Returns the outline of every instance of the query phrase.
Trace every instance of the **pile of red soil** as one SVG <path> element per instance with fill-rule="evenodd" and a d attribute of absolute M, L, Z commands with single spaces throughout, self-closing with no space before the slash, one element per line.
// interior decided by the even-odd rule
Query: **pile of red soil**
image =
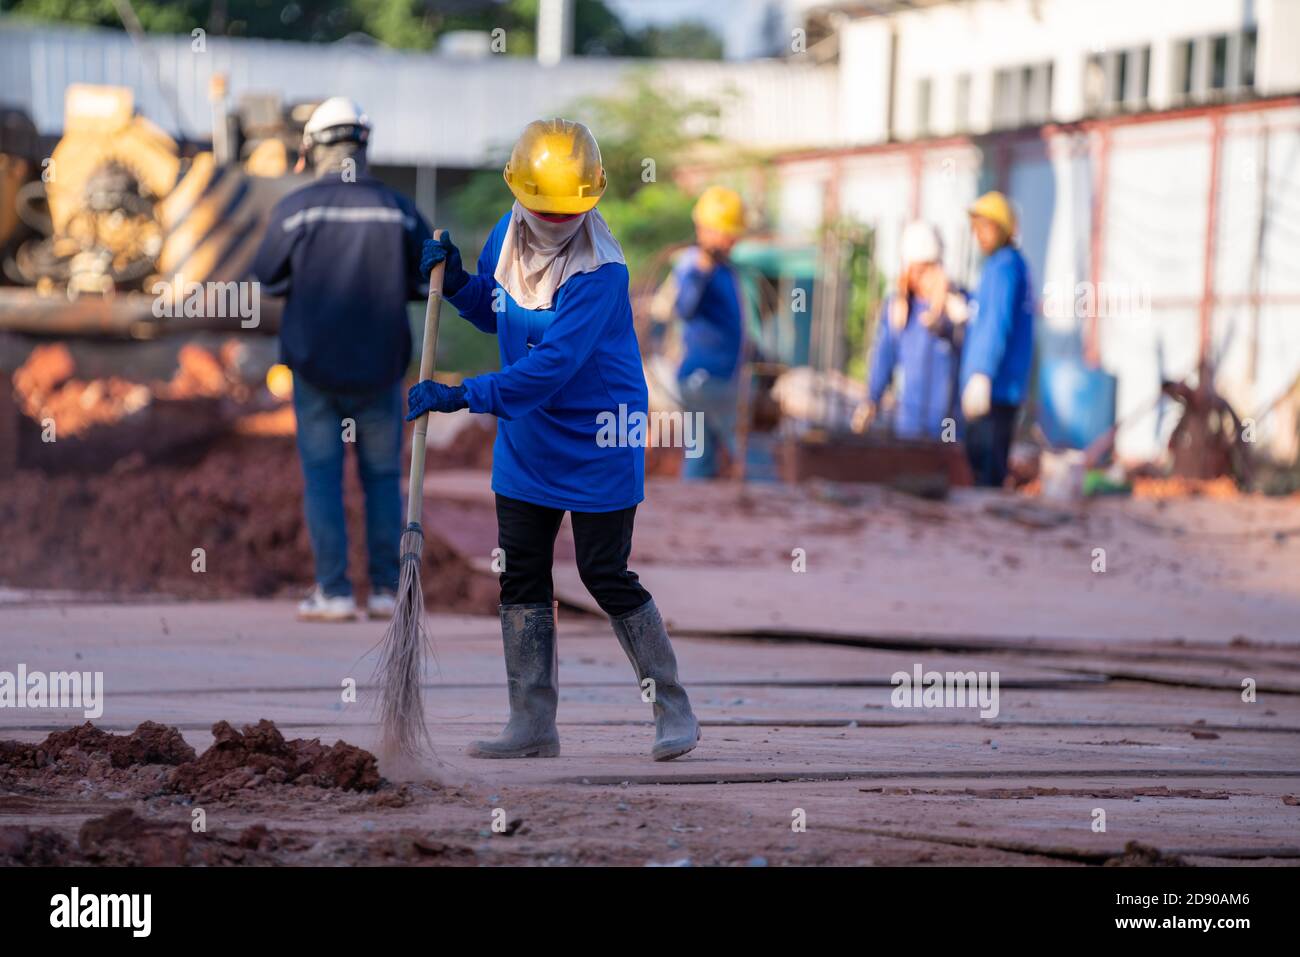
<path fill-rule="evenodd" d="M 489 416 L 473 416 L 470 421 L 460 428 L 448 443 L 429 452 L 426 464 L 426 471 L 461 469 L 491 470 L 496 432 L 495 419 Z"/>
<path fill-rule="evenodd" d="M 76 378 L 75 361 L 66 343 L 37 346 L 13 376 L 13 387 L 20 410 L 35 424 L 53 420 L 56 438 L 63 439 L 83 436 L 96 428 L 116 424 L 145 410 L 156 400 L 176 401 L 228 397 L 246 398 L 246 390 L 228 370 L 221 357 L 197 345 L 187 344 L 180 349 L 175 370 L 170 380 L 145 384 L 117 377 L 84 380 Z"/>
<path fill-rule="evenodd" d="M 0 526 L 5 529 L 5 547 L 0 550 L 0 582 L 10 586 L 131 594 L 167 594 L 188 598 L 300 595 L 313 580 L 313 560 L 303 514 L 301 471 L 290 435 L 227 435 L 194 453 L 196 460 L 149 464 L 128 458 L 107 474 L 48 474 L 26 469 L 0 481 Z M 426 529 L 421 579 L 430 611 L 495 614 L 497 583 L 488 575 L 475 571 L 431 529 Z M 361 597 L 366 591 L 363 496 L 349 456 L 345 494 L 350 544 L 350 567 Z"/>
<path fill-rule="evenodd" d="M 212 727 L 214 743 L 198 756 L 175 728 L 146 721 L 129 735 L 115 735 L 87 724 L 51 734 L 39 744 L 0 740 L 0 781 L 49 795 L 71 788 L 79 791 L 90 785 L 140 797 L 179 793 L 203 800 L 219 800 L 241 791 L 277 784 L 372 792 L 382 784 L 375 756 L 368 751 L 341 741 L 327 747 L 317 739 L 285 739 L 273 722 L 264 720 L 238 731 L 223 720 Z"/>
<path fill-rule="evenodd" d="M 274 850 L 277 842 L 264 827 L 252 826 L 232 838 L 196 832 L 184 821 L 161 821 L 142 818 L 130 809 L 122 808 L 100 817 L 89 818 L 82 825 L 74 842 L 52 828 L 18 825 L 0 826 L 0 866 L 58 866 L 81 865 L 137 866 L 210 866 L 276 863 L 269 851 Z"/>
<path fill-rule="evenodd" d="M 176 768 L 169 777 L 167 790 L 193 795 L 199 800 L 223 799 L 236 792 L 269 784 L 291 784 L 350 790 L 376 790 L 381 781 L 374 754 L 341 741 L 329 747 L 322 745 L 319 739 L 286 741 L 274 723 L 264 719 L 240 732 L 223 720 L 213 726 L 214 743 L 199 757 Z"/>
<path fill-rule="evenodd" d="M 123 460 L 156 462 L 208 443 L 231 428 L 240 411 L 250 407 L 252 392 L 237 374 L 238 349 L 223 347 L 219 354 L 189 342 L 181 347 L 169 379 L 132 380 L 122 377 L 78 378 L 74 357 L 65 343 L 38 346 L 12 377 L 14 401 L 18 408 L 15 464 L 47 473 L 87 473 L 107 471 Z"/>
<path fill-rule="evenodd" d="M 60 732 L 52 732 L 41 744 L 28 744 L 16 741 L 0 741 L 0 764 L 21 769 L 38 769 L 59 764 L 68 751 L 75 750 L 90 754 L 104 754 L 113 768 L 122 769 L 137 765 L 152 764 L 178 765 L 195 760 L 196 754 L 175 728 L 148 721 L 142 723 L 129 735 L 115 735 L 97 728 L 88 720 L 84 725 Z"/>
<path fill-rule="evenodd" d="M 0 476 L 0 527 L 5 528 L 5 547 L 0 550 L 0 583 L 11 586 L 129 594 L 167 594 L 184 598 L 300 596 L 313 581 L 313 562 L 303 514 L 301 472 L 294 443 L 292 410 L 286 407 L 249 415 L 249 390 L 236 373 L 238 343 L 230 342 L 217 353 L 190 343 L 181 347 L 169 380 L 143 383 L 114 378 L 80 380 L 72 353 L 63 343 L 38 346 L 13 376 L 14 397 L 19 408 L 17 471 Z M 498 589 L 489 576 L 476 572 L 432 529 L 425 529 L 422 580 L 429 610 L 495 614 Z M 367 594 L 363 498 L 350 455 L 345 486 L 351 567 L 361 599 Z M 493 431 L 476 423 L 459 434 L 452 448 L 429 457 L 436 464 L 474 467 L 490 461 Z M 56 441 L 49 442 L 41 422 L 53 419 Z"/>

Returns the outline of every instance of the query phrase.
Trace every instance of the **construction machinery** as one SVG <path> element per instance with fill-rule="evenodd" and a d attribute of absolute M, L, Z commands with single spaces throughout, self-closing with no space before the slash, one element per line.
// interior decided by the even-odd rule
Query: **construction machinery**
<path fill-rule="evenodd" d="M 56 140 L 41 135 L 21 110 L 0 110 L 0 277 L 0 378 L 0 475 L 19 467 L 52 472 L 109 468 L 126 454 L 152 461 L 201 444 L 229 429 L 240 416 L 275 404 L 261 385 L 275 358 L 279 301 L 244 281 L 275 202 L 308 179 L 292 170 L 312 102 L 285 109 L 276 96 L 242 96 L 235 111 L 227 112 L 225 81 L 218 76 L 211 87 L 214 135 L 211 145 L 182 142 L 136 112 L 131 89 L 77 83 L 66 90 L 63 134 Z M 59 442 L 42 437 L 42 422 L 59 420 Z M 251 321 L 243 305 L 254 298 Z"/>
<path fill-rule="evenodd" d="M 185 283 L 235 282 L 244 278 L 274 202 L 306 181 L 290 169 L 310 103 L 284 110 L 276 96 L 245 96 L 234 114 L 227 113 L 224 77 L 213 80 L 214 136 L 211 150 L 183 144 L 135 111 L 132 92 L 128 88 L 75 84 L 66 89 L 64 133 L 47 157 L 41 157 L 38 136 L 10 135 L 22 122 L 6 121 L 0 147 L 0 247 L 4 281 L 23 288 L 0 290 L 0 328 L 47 334 L 97 333 L 148 336 L 160 333 L 153 302 L 180 294 Z M 188 326 L 229 325 L 229 316 L 205 316 Z"/>

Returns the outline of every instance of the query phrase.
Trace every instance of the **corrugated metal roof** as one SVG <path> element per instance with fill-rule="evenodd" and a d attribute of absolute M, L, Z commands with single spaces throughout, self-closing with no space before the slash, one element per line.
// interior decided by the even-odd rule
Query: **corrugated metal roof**
<path fill-rule="evenodd" d="M 228 74 L 230 93 L 277 92 L 288 102 L 346 94 L 361 103 L 373 120 L 372 157 L 377 163 L 479 166 L 497 161 L 502 147 L 530 120 L 560 111 L 578 99 L 615 87 L 630 71 L 650 69 L 665 85 L 698 96 L 735 92 L 723 99 L 722 136 L 755 147 L 831 145 L 837 141 L 837 94 L 835 68 L 781 61 L 721 62 L 577 58 L 549 67 L 528 59 L 502 56 L 467 59 L 352 44 L 309 44 L 207 36 L 205 50 L 195 50 L 188 36 L 151 36 L 146 41 L 162 77 L 175 92 L 182 135 L 207 138 L 212 125 L 207 83 L 214 72 Z M 34 26 L 0 17 L 0 98 L 27 109 L 43 134 L 61 130 L 64 90 L 73 81 L 132 87 L 140 113 L 175 133 L 172 111 L 152 78 L 152 72 L 127 34 L 113 30 Z"/>

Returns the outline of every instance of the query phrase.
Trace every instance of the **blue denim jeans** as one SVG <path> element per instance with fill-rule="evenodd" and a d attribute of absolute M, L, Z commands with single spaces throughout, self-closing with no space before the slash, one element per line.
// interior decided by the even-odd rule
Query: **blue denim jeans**
<path fill-rule="evenodd" d="M 700 444 L 698 457 L 684 456 L 681 476 L 684 481 L 717 478 L 721 467 L 718 454 L 720 448 L 725 449 L 728 461 L 735 466 L 737 455 L 738 384 L 735 377 L 722 378 L 696 373 L 679 380 L 680 394 L 687 414 L 700 413 L 702 431 L 696 437 Z"/>
<path fill-rule="evenodd" d="M 319 389 L 295 374 L 293 386 L 293 400 L 297 424 L 297 443 L 303 472 L 305 515 L 314 555 L 316 580 L 328 597 L 352 595 L 352 586 L 348 574 L 348 547 L 342 484 L 345 447 L 345 429 L 354 441 L 359 474 L 364 491 L 369 572 L 372 588 L 396 590 L 399 573 L 399 545 L 402 528 L 402 504 L 400 466 L 403 413 L 401 383 L 372 393 L 337 393 Z"/>

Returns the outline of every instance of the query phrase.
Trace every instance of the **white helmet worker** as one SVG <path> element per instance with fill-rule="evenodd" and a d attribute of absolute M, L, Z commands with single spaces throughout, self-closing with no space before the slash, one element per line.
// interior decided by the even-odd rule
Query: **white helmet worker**
<path fill-rule="evenodd" d="M 925 221 L 915 220 L 905 225 L 900 242 L 900 255 L 902 266 L 898 280 L 897 295 L 891 300 L 889 308 L 889 321 L 895 331 L 900 332 L 906 327 L 910 312 L 909 300 L 914 294 L 930 299 L 922 290 L 926 283 L 926 276 L 935 276 L 936 270 L 925 267 L 940 266 L 936 274 L 942 278 L 943 244 L 936 227 Z M 928 327 L 930 323 L 926 317 L 935 315 L 933 310 L 927 310 L 921 321 Z M 946 299 L 946 291 L 937 294 Z"/>
<path fill-rule="evenodd" d="M 321 103 L 313 112 L 305 125 L 303 139 L 305 148 L 345 141 L 363 144 L 367 142 L 371 128 L 370 119 L 355 101 L 345 97 L 332 97 Z"/>
<path fill-rule="evenodd" d="M 932 224 L 921 220 L 916 220 L 907 224 L 903 231 L 900 244 L 901 258 L 904 265 L 935 263 L 941 262 L 943 257 L 943 246 L 941 237 Z"/>

